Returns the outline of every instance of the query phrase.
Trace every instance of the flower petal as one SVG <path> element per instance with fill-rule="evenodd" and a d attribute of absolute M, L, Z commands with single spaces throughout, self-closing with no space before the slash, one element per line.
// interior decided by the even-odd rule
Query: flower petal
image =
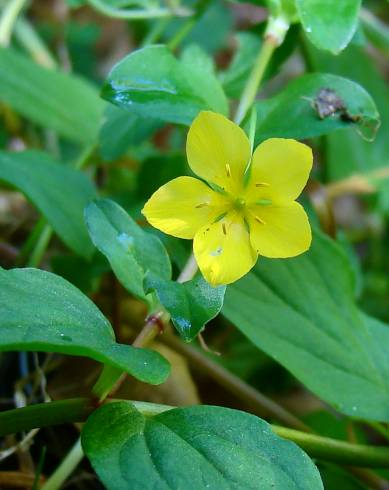
<path fill-rule="evenodd" d="M 258 206 L 250 208 L 251 213 L 246 216 L 250 229 L 250 239 L 253 247 L 259 255 L 272 258 L 284 258 L 296 256 L 304 252 L 309 249 L 311 242 L 311 230 L 307 215 L 301 205 L 296 201 L 284 206 Z"/>
<path fill-rule="evenodd" d="M 172 180 L 158 189 L 145 204 L 142 213 L 151 225 L 168 234 L 181 238 L 192 239 L 200 228 L 207 224 L 212 222 L 225 211 L 228 204 L 223 196 L 209 188 L 206 184 L 195 178 L 183 176 Z"/>
<path fill-rule="evenodd" d="M 247 227 L 244 222 L 243 217 L 232 211 L 222 219 L 214 223 L 199 230 L 195 236 L 194 241 L 194 255 L 201 271 L 207 281 L 214 286 L 228 284 L 237 280 L 247 273 L 254 265 L 257 259 L 257 255 L 251 246 Z"/>
<path fill-rule="evenodd" d="M 189 129 L 186 148 L 188 161 L 191 168 L 197 175 L 212 183 L 216 184 L 232 194 L 239 193 L 243 185 L 243 176 L 250 157 L 250 146 L 248 138 L 242 129 L 222 115 L 208 111 L 202 111 L 195 119 Z"/>
<path fill-rule="evenodd" d="M 249 202 L 259 198 L 272 198 L 278 202 L 282 202 L 293 201 L 298 197 L 306 185 L 312 166 L 313 159 L 311 147 L 292 139 L 272 138 L 265 141 L 258 146 L 253 154 L 250 178 L 246 193 L 246 198 Z"/>

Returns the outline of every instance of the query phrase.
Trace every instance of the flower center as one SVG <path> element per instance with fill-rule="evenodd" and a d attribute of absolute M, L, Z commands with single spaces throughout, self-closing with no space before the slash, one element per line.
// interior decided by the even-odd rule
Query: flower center
<path fill-rule="evenodd" d="M 246 200 L 242 198 L 236 198 L 234 202 L 234 207 L 237 211 L 241 211 L 245 208 L 246 204 Z"/>

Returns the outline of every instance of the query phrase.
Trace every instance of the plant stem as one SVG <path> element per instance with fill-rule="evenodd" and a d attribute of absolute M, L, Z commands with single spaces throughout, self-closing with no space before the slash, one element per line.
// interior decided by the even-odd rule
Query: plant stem
<path fill-rule="evenodd" d="M 312 457 L 345 465 L 357 465 L 362 467 L 381 468 L 389 467 L 389 448 L 351 443 L 307 433 L 276 425 L 271 425 L 274 432 L 281 437 L 296 443 Z M 89 399 L 80 398 L 69 400 L 43 403 L 12 410 L 0 413 L 0 435 L 5 435 L 13 432 L 26 431 L 38 427 L 48 426 L 62 423 L 81 422 L 86 420 L 90 414 L 96 407 L 91 404 Z M 122 400 L 130 403 L 146 416 L 154 416 L 176 407 L 140 401 Z M 80 447 L 76 445 L 67 456 L 71 461 L 63 462 L 55 473 L 61 468 L 62 483 L 75 467 L 74 463 L 80 462 L 81 452 Z M 44 490 L 53 490 L 60 487 L 50 484 L 49 488 L 44 485 Z M 57 477 L 49 479 L 47 483 L 60 481 Z M 120 400 L 108 400 L 114 402 Z"/>
<path fill-rule="evenodd" d="M 30 54 L 37 64 L 50 69 L 56 68 L 57 64 L 53 56 L 47 48 L 36 32 L 28 21 L 21 17 L 16 22 L 14 30 L 16 38 L 26 51 Z"/>
<path fill-rule="evenodd" d="M 46 249 L 51 238 L 53 233 L 53 228 L 48 224 L 46 224 L 41 232 L 27 263 L 27 267 L 39 267 Z"/>
<path fill-rule="evenodd" d="M 164 8 L 136 9 L 121 9 L 109 6 L 108 4 L 98 0 L 88 0 L 88 3 L 98 11 L 106 16 L 116 18 L 132 20 L 143 19 L 160 18 L 165 17 L 180 16 L 184 17 L 189 16 L 192 14 L 191 10 L 183 7 L 168 8 Z"/>
<path fill-rule="evenodd" d="M 389 448 L 356 444 L 351 443 L 316 435 L 310 434 L 279 426 L 272 426 L 273 431 L 279 436 L 292 441 L 299 445 L 303 449 L 311 456 L 322 460 L 336 462 L 341 464 L 365 467 L 372 467 L 380 468 L 389 467 Z"/>
<path fill-rule="evenodd" d="M 70 474 L 71 474 L 81 461 L 83 459 L 84 455 L 81 445 L 81 439 L 79 438 L 74 445 L 70 451 L 56 470 L 41 488 L 41 490 L 55 490 L 60 489 Z"/>
<path fill-rule="evenodd" d="M 178 29 L 172 38 L 167 44 L 168 48 L 173 51 L 174 51 L 187 35 L 191 32 L 199 18 L 200 18 L 208 6 L 211 0 L 198 0 L 198 1 L 194 8 L 195 14 L 191 18 L 187 19 L 183 25 Z"/>
<path fill-rule="evenodd" d="M 161 341 L 167 345 L 186 357 L 190 361 L 190 365 L 205 373 L 229 392 L 243 400 L 257 415 L 271 417 L 293 428 L 305 431 L 311 431 L 311 429 L 295 416 L 284 408 L 258 391 L 235 375 L 196 349 L 182 342 L 173 335 L 165 335 Z"/>
<path fill-rule="evenodd" d="M 283 41 L 286 33 L 289 27 L 289 23 L 287 19 L 283 17 L 276 17 L 278 18 L 269 17 L 268 24 L 265 33 L 263 42 L 259 51 L 252 70 L 244 89 L 236 112 L 234 120 L 237 124 L 241 124 L 247 113 L 254 101 L 269 62 L 275 50 Z"/>
<path fill-rule="evenodd" d="M 25 0 L 10 0 L 6 5 L 3 10 L 2 15 L 0 19 L 0 46 L 6 47 L 9 45 L 13 29 L 18 16 L 25 4 Z"/>
<path fill-rule="evenodd" d="M 89 398 L 78 398 L 30 405 L 24 407 L 0 412 L 0 436 L 21 432 L 26 432 L 36 428 L 66 423 L 81 422 L 92 412 L 95 407 Z"/>

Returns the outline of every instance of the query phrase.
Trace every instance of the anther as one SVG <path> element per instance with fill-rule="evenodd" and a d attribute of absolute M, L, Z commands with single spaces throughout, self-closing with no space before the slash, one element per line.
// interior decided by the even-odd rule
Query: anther
<path fill-rule="evenodd" d="M 258 182 L 260 183 L 256 183 L 255 186 L 258 187 L 268 187 L 271 185 L 265 182 Z"/>
<path fill-rule="evenodd" d="M 201 208 L 208 206 L 208 203 L 201 203 L 197 205 L 194 207 L 198 209 Z"/>
<path fill-rule="evenodd" d="M 231 177 L 231 169 L 229 164 L 228 163 L 225 165 L 226 169 L 227 177 Z"/>
<path fill-rule="evenodd" d="M 225 223 L 223 221 L 222 226 L 222 228 L 224 235 L 227 235 L 227 231 Z"/>
<path fill-rule="evenodd" d="M 255 216 L 255 220 L 261 224 L 265 225 L 266 223 L 266 222 L 257 216 Z"/>

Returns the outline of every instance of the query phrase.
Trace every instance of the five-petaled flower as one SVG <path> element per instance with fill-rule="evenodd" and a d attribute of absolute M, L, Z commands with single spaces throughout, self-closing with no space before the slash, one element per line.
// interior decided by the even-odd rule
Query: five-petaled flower
<path fill-rule="evenodd" d="M 312 165 L 312 152 L 309 147 L 292 139 L 271 138 L 261 143 L 251 156 L 249 139 L 241 128 L 220 114 L 203 111 L 193 121 L 187 136 L 187 158 L 192 171 L 207 182 L 188 176 L 178 177 L 159 188 L 146 203 L 142 211 L 150 224 L 168 234 L 185 239 L 194 239 L 193 247 L 196 260 L 205 279 L 213 286 L 234 282 L 247 273 L 255 264 L 259 255 L 274 258 L 292 257 L 307 251 L 311 242 L 311 231 L 308 218 L 302 206 L 295 201 L 305 187 Z"/>

